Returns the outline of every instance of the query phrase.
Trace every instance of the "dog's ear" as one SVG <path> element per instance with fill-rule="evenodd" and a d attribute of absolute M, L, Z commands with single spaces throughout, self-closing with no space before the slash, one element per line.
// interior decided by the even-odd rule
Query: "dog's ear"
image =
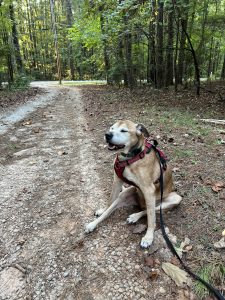
<path fill-rule="evenodd" d="M 143 124 L 137 124 L 136 129 L 137 134 L 139 137 L 142 133 L 144 136 L 145 137 L 149 137 L 150 136 L 148 131 Z"/>

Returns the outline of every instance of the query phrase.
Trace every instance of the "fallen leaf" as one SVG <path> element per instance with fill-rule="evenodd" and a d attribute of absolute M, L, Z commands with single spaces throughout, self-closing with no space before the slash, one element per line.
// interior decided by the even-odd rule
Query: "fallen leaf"
<path fill-rule="evenodd" d="M 177 237 L 173 234 L 169 232 L 167 234 L 172 243 L 175 244 L 177 243 Z"/>
<path fill-rule="evenodd" d="M 157 279 L 160 273 L 159 269 L 152 269 L 149 274 L 149 278 L 153 281 Z"/>
<path fill-rule="evenodd" d="M 140 224 L 136 225 L 133 231 L 133 233 L 137 234 L 141 233 L 145 231 L 147 227 L 147 225 L 143 224 Z"/>
<path fill-rule="evenodd" d="M 172 264 L 167 262 L 168 263 L 163 262 L 165 263 L 162 263 L 162 268 L 167 275 L 175 282 L 177 286 L 183 286 L 184 283 L 188 283 L 189 279 L 187 275 L 188 275 L 187 272 L 186 272 L 178 267 Z"/>
<path fill-rule="evenodd" d="M 214 243 L 214 248 L 218 249 L 222 249 L 225 248 L 225 239 L 223 236 L 219 241 Z"/>
<path fill-rule="evenodd" d="M 179 247 L 175 247 L 178 254 L 181 259 L 182 257 L 183 252 L 187 252 L 191 250 L 192 250 L 193 247 L 190 244 L 190 239 L 187 237 L 184 238 L 186 239 L 182 242 L 181 243 Z"/>
<path fill-rule="evenodd" d="M 192 245 L 188 245 L 184 247 L 184 251 L 187 252 L 193 249 L 193 246 Z"/>
<path fill-rule="evenodd" d="M 225 185 L 223 182 L 219 181 L 218 182 L 214 182 L 212 186 L 211 187 L 213 191 L 217 193 L 222 190 L 223 187 L 224 189 Z"/>
<path fill-rule="evenodd" d="M 149 256 L 145 258 L 145 264 L 149 267 L 153 268 L 155 265 L 155 260 L 151 257 Z"/>

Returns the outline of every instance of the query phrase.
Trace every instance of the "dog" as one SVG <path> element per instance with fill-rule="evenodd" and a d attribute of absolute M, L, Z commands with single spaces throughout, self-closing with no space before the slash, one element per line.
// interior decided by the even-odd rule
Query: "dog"
<path fill-rule="evenodd" d="M 134 224 L 142 217 L 147 215 L 147 230 L 145 235 L 141 241 L 141 248 L 147 248 L 152 244 L 154 236 L 154 232 L 156 224 L 156 212 L 160 210 L 160 205 L 156 202 L 160 200 L 160 184 L 159 180 L 160 174 L 160 160 L 154 147 L 146 139 L 149 135 L 147 129 L 141 124 L 136 124 L 128 120 L 119 120 L 113 125 L 105 135 L 105 139 L 108 144 L 109 150 L 124 150 L 120 152 L 114 162 L 114 179 L 110 199 L 108 204 L 108 208 L 98 210 L 96 214 L 98 218 L 86 225 L 85 232 L 88 233 L 93 231 L 99 223 L 106 219 L 116 208 L 127 205 L 125 199 L 136 199 L 141 207 L 142 211 L 130 215 L 126 221 L 130 224 Z M 181 203 L 182 197 L 175 192 L 172 176 L 172 170 L 168 165 L 163 172 L 163 195 L 162 210 L 168 210 Z M 116 165 L 123 164 L 122 175 L 119 168 L 119 174 Z M 131 185 L 127 188 L 123 188 L 124 181 Z M 131 205 L 135 204 L 131 201 Z"/>

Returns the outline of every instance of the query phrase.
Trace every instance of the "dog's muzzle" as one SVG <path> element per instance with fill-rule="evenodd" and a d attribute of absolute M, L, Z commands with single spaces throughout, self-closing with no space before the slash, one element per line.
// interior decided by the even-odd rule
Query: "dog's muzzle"
<path fill-rule="evenodd" d="M 105 136 L 106 142 L 109 143 L 113 136 L 113 134 L 111 133 L 106 133 Z"/>

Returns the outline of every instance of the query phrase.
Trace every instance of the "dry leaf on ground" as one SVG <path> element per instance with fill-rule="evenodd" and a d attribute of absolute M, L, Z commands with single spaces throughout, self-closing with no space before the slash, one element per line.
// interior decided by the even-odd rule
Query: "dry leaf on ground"
<path fill-rule="evenodd" d="M 223 182 L 219 181 L 218 182 L 214 182 L 211 187 L 213 191 L 217 193 L 222 190 L 223 187 L 224 189 L 225 185 Z"/>
<path fill-rule="evenodd" d="M 190 245 L 190 239 L 187 237 L 184 238 L 186 239 L 182 242 L 181 243 L 179 247 L 175 247 L 178 254 L 181 259 L 182 257 L 183 252 L 187 252 L 191 250 L 192 250 L 193 246 L 192 248 L 192 245 Z"/>
<path fill-rule="evenodd" d="M 152 269 L 149 274 L 149 278 L 152 280 L 156 280 L 158 277 L 160 272 L 159 269 Z"/>
<path fill-rule="evenodd" d="M 163 262 L 165 263 L 162 263 L 162 268 L 167 275 L 175 282 L 177 286 L 183 286 L 184 283 L 188 284 L 189 279 L 187 275 L 188 275 L 187 272 L 186 272 L 178 267 L 172 264 L 167 262 L 168 263 Z"/>

